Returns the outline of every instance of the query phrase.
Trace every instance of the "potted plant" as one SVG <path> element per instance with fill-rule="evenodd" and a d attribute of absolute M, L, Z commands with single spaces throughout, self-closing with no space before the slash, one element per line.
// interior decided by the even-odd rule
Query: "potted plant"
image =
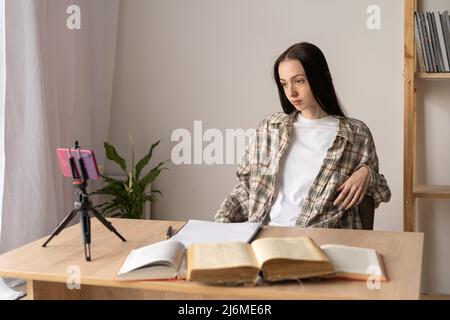
<path fill-rule="evenodd" d="M 150 161 L 155 147 L 161 142 L 159 141 L 151 145 L 149 152 L 134 166 L 134 148 L 130 138 L 132 157 L 131 167 L 128 167 L 124 158 L 119 155 L 114 146 L 104 141 L 104 146 L 107 158 L 117 164 L 122 170 L 127 178 L 119 179 L 104 175 L 101 175 L 104 183 L 103 187 L 93 192 L 93 194 L 106 195 L 112 196 L 112 200 L 103 203 L 97 206 L 98 209 L 101 214 L 108 217 L 115 217 L 137 219 L 142 217 L 143 211 L 147 202 L 156 202 L 155 193 L 162 195 L 159 190 L 146 191 L 146 188 L 158 177 L 162 170 L 167 169 L 163 166 L 166 161 L 160 163 L 155 167 L 144 173 L 142 173 Z"/>

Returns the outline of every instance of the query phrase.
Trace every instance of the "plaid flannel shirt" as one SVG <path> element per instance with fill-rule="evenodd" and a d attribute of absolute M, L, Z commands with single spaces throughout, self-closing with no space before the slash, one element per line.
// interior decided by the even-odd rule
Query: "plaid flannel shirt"
<path fill-rule="evenodd" d="M 336 117 L 340 120 L 336 137 L 332 145 L 328 150 L 319 172 L 300 207 L 296 225 L 304 227 L 341 228 L 362 229 L 361 221 L 356 206 L 348 210 L 341 210 L 332 204 L 338 195 L 337 188 L 355 171 L 362 166 L 370 168 L 371 178 L 367 193 L 372 197 L 377 208 L 381 202 L 389 202 L 391 195 L 390 189 L 384 176 L 379 173 L 379 165 L 374 142 L 369 128 L 361 121 L 354 119 L 342 117 Z M 216 222 L 241 222 L 246 221 L 267 223 L 270 218 L 269 212 L 275 197 L 275 184 L 280 160 L 287 148 L 294 118 L 298 111 L 288 114 L 280 112 L 269 116 L 261 122 L 255 131 L 253 139 L 247 144 L 242 163 L 238 166 L 237 175 L 239 182 L 224 200 L 214 218 Z"/>

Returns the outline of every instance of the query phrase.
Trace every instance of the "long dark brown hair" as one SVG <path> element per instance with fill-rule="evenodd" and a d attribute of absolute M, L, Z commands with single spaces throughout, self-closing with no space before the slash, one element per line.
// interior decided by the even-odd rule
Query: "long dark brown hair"
<path fill-rule="evenodd" d="M 282 61 L 289 60 L 299 60 L 305 71 L 305 75 L 308 81 L 314 97 L 322 109 L 328 114 L 347 117 L 340 104 L 333 85 L 332 79 L 326 59 L 321 50 L 316 46 L 310 43 L 302 42 L 293 45 L 284 51 L 276 60 L 274 66 L 274 76 L 278 91 L 281 104 L 284 112 L 289 114 L 296 110 L 285 94 L 282 84 L 280 82 L 279 70 L 279 65 Z"/>

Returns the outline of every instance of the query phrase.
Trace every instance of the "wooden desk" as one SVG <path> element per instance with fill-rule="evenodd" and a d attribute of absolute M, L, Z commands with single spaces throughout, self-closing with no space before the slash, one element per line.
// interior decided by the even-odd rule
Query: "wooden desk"
<path fill-rule="evenodd" d="M 117 282 L 113 279 L 130 250 L 142 246 L 162 240 L 169 225 L 173 226 L 176 231 L 184 222 L 115 219 L 111 219 L 114 226 L 128 241 L 122 242 L 95 219 L 92 219 L 92 262 L 85 262 L 79 224 L 66 229 L 53 239 L 46 248 L 41 248 L 44 238 L 4 254 L 0 256 L 0 275 L 8 277 L 27 279 L 27 289 L 30 299 L 306 299 L 419 299 L 420 288 L 423 242 L 423 233 L 415 233 L 347 230 L 290 228 L 286 227 L 263 227 L 257 238 L 271 236 L 309 236 L 318 244 L 332 243 L 374 248 L 383 254 L 390 282 L 381 283 L 381 289 L 369 290 L 365 281 L 326 280 L 313 282 L 287 283 L 255 287 L 223 287 L 198 284 L 179 280 L 175 281 Z M 81 271 L 81 289 L 68 290 L 66 284 L 77 268 Z"/>

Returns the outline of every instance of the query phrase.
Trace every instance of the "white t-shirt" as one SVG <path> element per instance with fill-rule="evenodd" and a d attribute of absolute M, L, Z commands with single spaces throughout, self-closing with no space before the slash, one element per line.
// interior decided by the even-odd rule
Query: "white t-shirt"
<path fill-rule="evenodd" d="M 299 112 L 293 124 L 293 129 L 289 141 L 289 145 L 284 155 L 280 161 L 278 173 L 276 177 L 275 198 L 270 211 L 270 225 L 281 226 L 294 226 L 300 212 L 300 207 L 312 184 L 318 174 L 328 150 L 332 145 L 335 139 L 339 122 L 338 118 L 331 116 L 324 117 L 319 119 L 310 119 L 303 117 Z"/>

